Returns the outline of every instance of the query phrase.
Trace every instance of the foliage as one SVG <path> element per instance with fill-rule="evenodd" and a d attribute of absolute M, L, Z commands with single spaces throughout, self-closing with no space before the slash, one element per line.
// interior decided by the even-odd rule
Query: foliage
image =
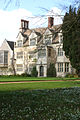
<path fill-rule="evenodd" d="M 31 75 L 27 73 L 22 73 L 21 76 L 26 77 L 31 77 Z"/>
<path fill-rule="evenodd" d="M 9 83 L 5 84 L 7 83 L 1 84 L 0 85 L 0 93 L 1 91 L 5 92 L 6 90 L 6 92 L 10 91 L 23 90 L 30 90 L 39 89 L 37 90 L 42 89 L 49 89 L 58 88 L 62 88 L 66 87 L 67 88 L 72 87 L 76 87 L 74 86 L 80 87 L 80 81 L 76 82 L 78 81 L 69 81 L 65 80 L 67 81 L 53 81 L 55 82 L 50 81 L 42 82 L 43 81 L 36 82 L 30 81 L 32 82 L 17 83 Z"/>
<path fill-rule="evenodd" d="M 80 78 L 77 77 L 79 76 L 74 76 L 74 78 L 72 77 L 73 78 L 69 78 L 65 77 L 67 78 L 55 77 L 27 77 L 19 75 L 3 75 L 5 76 L 0 75 L 0 82 L 7 82 L 11 81 L 9 82 L 22 81 L 47 81 L 51 80 L 54 81 L 52 80 L 57 81 L 65 80 L 63 81 L 70 80 L 68 81 L 73 80 L 77 79 L 80 80 Z"/>
<path fill-rule="evenodd" d="M 6 92 L 2 93 L 0 91 L 0 120 L 79 120 L 80 118 L 80 88 L 74 87 L 76 88 L 66 88 L 60 89 L 62 88 L 57 89 L 47 90 L 36 90 L 30 91 L 26 90 L 10 92 Z"/>
<path fill-rule="evenodd" d="M 70 78 L 74 78 L 74 75 L 72 74 L 68 74 L 70 73 L 66 74 L 66 76 L 64 77 Z"/>
<path fill-rule="evenodd" d="M 80 7 L 76 13 L 76 9 L 75 8 L 73 9 L 70 5 L 69 12 L 65 14 L 62 27 L 63 37 L 63 48 L 65 52 L 65 54 L 68 58 L 69 57 L 72 67 L 76 69 L 79 76 L 80 76 Z"/>
<path fill-rule="evenodd" d="M 36 66 L 34 66 L 31 72 L 31 76 L 33 77 L 37 77 L 38 73 L 36 69 Z"/>
<path fill-rule="evenodd" d="M 56 77 L 56 69 L 54 64 L 50 63 L 50 65 L 48 69 L 47 70 L 47 76 L 50 77 Z"/>

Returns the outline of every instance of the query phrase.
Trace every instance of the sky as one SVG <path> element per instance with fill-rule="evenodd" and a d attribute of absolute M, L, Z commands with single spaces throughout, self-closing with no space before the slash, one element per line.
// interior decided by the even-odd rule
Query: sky
<path fill-rule="evenodd" d="M 0 0 L 0 47 L 5 38 L 6 39 L 10 41 L 16 41 L 16 37 L 19 31 L 20 25 L 21 18 L 22 19 L 29 20 L 29 28 L 42 27 L 47 27 L 47 20 L 48 16 L 52 16 L 53 14 L 54 18 L 54 22 L 55 26 L 57 24 L 62 24 L 62 21 L 63 17 L 59 17 L 56 15 L 64 15 L 65 13 L 65 9 L 66 11 L 65 7 L 66 3 L 67 5 L 71 4 L 67 1 L 69 0 L 12 0 L 12 2 L 8 4 L 8 3 L 6 2 L 10 0 Z"/>

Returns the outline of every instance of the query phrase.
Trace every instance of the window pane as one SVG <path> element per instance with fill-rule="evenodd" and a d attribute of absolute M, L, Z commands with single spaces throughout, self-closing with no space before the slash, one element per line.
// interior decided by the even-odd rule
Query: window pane
<path fill-rule="evenodd" d="M 46 55 L 46 49 L 41 49 L 43 50 L 39 50 L 38 54 L 38 58 L 41 57 L 45 57 Z"/>
<path fill-rule="evenodd" d="M 8 52 L 5 51 L 4 54 L 4 64 L 8 64 Z"/>
<path fill-rule="evenodd" d="M 51 44 L 51 37 L 47 35 L 46 35 L 44 39 L 45 39 L 45 44 Z"/>
<path fill-rule="evenodd" d="M 36 45 L 36 39 L 30 39 L 30 45 L 32 46 Z"/>
<path fill-rule="evenodd" d="M 17 67 L 17 71 L 23 71 L 23 65 L 22 64 L 18 64 Z"/>
<path fill-rule="evenodd" d="M 23 52 L 17 52 L 17 58 L 20 58 L 18 59 L 23 58 Z"/>
<path fill-rule="evenodd" d="M 62 48 L 58 48 L 58 56 L 63 56 L 63 49 Z"/>
<path fill-rule="evenodd" d="M 17 46 L 20 47 L 22 46 L 22 40 L 18 40 L 17 42 Z"/>
<path fill-rule="evenodd" d="M 58 72 L 63 72 L 63 63 L 58 63 Z"/>
<path fill-rule="evenodd" d="M 65 63 L 65 72 L 69 72 L 69 63 Z"/>
<path fill-rule="evenodd" d="M 2 51 L 0 51 L 0 64 L 3 64 L 4 62 L 4 52 Z"/>

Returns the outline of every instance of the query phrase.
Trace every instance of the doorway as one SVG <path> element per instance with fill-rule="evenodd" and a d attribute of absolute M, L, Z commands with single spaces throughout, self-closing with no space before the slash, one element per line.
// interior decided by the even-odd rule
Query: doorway
<path fill-rule="evenodd" d="M 44 67 L 42 66 L 40 66 L 40 76 L 44 76 Z"/>

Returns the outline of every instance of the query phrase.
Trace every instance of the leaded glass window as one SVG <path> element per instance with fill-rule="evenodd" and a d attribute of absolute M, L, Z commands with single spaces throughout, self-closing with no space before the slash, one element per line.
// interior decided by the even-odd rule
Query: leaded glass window
<path fill-rule="evenodd" d="M 69 72 L 69 63 L 65 63 L 65 72 Z"/>
<path fill-rule="evenodd" d="M 63 49 L 62 48 L 58 48 L 58 56 L 63 56 Z"/>
<path fill-rule="evenodd" d="M 17 58 L 19 59 L 23 58 L 23 52 L 17 52 Z"/>
<path fill-rule="evenodd" d="M 40 50 L 39 50 L 38 54 L 38 58 L 42 57 L 40 58 L 42 58 L 46 56 L 46 49 L 42 49 Z"/>
<path fill-rule="evenodd" d="M 35 39 L 30 39 L 30 44 L 31 46 L 35 46 L 36 44 L 36 39 L 34 38 Z"/>
<path fill-rule="evenodd" d="M 17 71 L 23 71 L 23 65 L 21 64 L 17 64 Z"/>
<path fill-rule="evenodd" d="M 63 72 L 63 63 L 58 63 L 58 72 Z"/>

